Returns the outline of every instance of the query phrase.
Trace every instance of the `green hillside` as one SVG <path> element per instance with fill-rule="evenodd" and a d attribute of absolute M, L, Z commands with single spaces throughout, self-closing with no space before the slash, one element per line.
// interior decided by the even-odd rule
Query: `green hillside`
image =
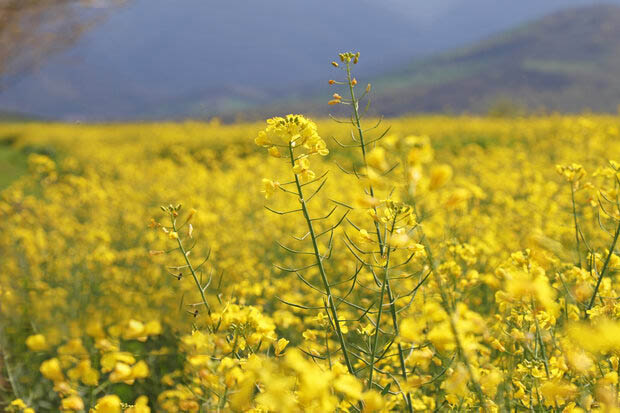
<path fill-rule="evenodd" d="M 374 83 L 379 94 L 375 100 L 376 109 L 387 116 L 409 112 L 462 111 L 482 112 L 507 102 L 530 111 L 541 109 L 574 112 L 586 110 L 616 112 L 620 99 L 620 8 L 615 6 L 594 6 L 563 11 L 486 40 L 473 46 L 412 64 L 406 67 L 378 78 Z"/>

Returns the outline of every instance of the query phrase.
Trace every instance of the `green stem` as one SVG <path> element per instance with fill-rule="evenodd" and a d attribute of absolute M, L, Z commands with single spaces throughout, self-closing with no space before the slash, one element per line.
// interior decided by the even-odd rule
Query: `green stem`
<path fill-rule="evenodd" d="M 381 320 L 383 309 L 383 300 L 388 280 L 389 268 L 389 264 L 391 249 L 387 245 L 386 262 L 384 266 L 384 273 L 381 288 L 377 316 L 370 357 L 370 362 L 369 364 L 370 368 L 368 382 L 368 390 L 372 389 L 375 357 L 377 347 Z M 397 214 L 394 214 L 390 234 L 394 231 Z"/>
<path fill-rule="evenodd" d="M 347 62 L 346 66 L 347 76 L 347 80 L 351 97 L 356 129 L 357 129 L 360 145 L 362 152 L 362 156 L 365 168 L 368 168 L 366 157 L 366 150 L 363 132 L 359 115 L 359 111 L 358 107 L 359 103 L 355 96 L 351 75 L 350 63 Z M 376 221 L 374 222 L 378 240 L 379 242 L 381 255 L 383 255 L 385 246 L 382 240 L 380 228 L 379 224 Z M 369 183 L 369 193 L 372 198 L 374 198 L 374 191 L 373 186 Z M 376 206 L 373 206 L 374 212 L 377 212 Z"/>
<path fill-rule="evenodd" d="M 186 251 L 183 246 L 180 237 L 177 237 L 177 241 L 179 248 L 182 253 L 186 263 L 188 267 L 202 298 L 202 301 L 206 309 L 208 314 L 211 314 L 211 309 L 208 303 L 202 287 L 194 269 L 190 261 Z M 173 231 L 177 232 L 176 221 L 172 216 Z"/>
<path fill-rule="evenodd" d="M 348 61 L 346 67 L 348 85 L 353 108 L 353 112 L 355 121 L 355 126 L 357 130 L 361 148 L 364 167 L 368 169 L 368 164 L 366 158 L 366 150 L 363 131 L 361 125 L 361 120 L 359 114 L 359 103 L 355 96 L 351 73 L 351 67 Z M 386 278 L 384 283 L 387 290 L 388 297 L 390 304 L 390 312 L 396 336 L 399 332 L 398 321 L 394 297 L 388 278 Z M 374 221 L 375 228 L 381 256 L 385 250 L 385 241 L 382 237 L 380 227 L 378 222 Z M 401 370 L 403 378 L 407 380 L 407 373 L 402 345 L 398 342 L 398 350 L 401 363 Z M 408 391 L 407 396 L 407 406 L 409 412 L 413 412 L 410 393 Z M 369 194 L 374 199 L 374 187 L 369 183 Z M 377 214 L 377 207 L 373 206 L 374 213 Z"/>
<path fill-rule="evenodd" d="M 588 317 L 587 310 L 590 310 L 594 304 L 595 299 L 601 283 L 609 264 L 612 255 L 620 234 L 620 220 L 616 229 L 615 234 L 603 267 L 599 275 L 593 294 L 589 303 L 586 309 L 586 313 L 586 317 Z M 596 266 L 596 264 L 593 265 Z"/>
<path fill-rule="evenodd" d="M 576 210 L 574 185 L 575 184 L 571 183 L 571 191 L 572 207 L 574 222 L 575 230 L 576 246 L 576 250 L 578 258 L 578 264 L 581 269 L 582 267 L 581 255 L 580 250 L 579 229 Z"/>
<path fill-rule="evenodd" d="M 17 386 L 17 382 L 13 374 L 12 369 L 9 363 L 9 356 L 7 350 L 6 351 L 7 346 L 3 345 L 0 348 L 0 357 L 3 361 L 6 372 L 11 388 L 8 392 L 9 395 L 12 392 L 15 398 L 21 398 L 20 394 L 20 390 Z M 3 342 L 6 340 L 2 340 Z M 4 333 L 3 335 L 4 339 Z"/>
<path fill-rule="evenodd" d="M 294 174 L 297 191 L 299 196 L 298 200 L 302 208 L 303 215 L 306 221 L 313 245 L 315 259 L 318 267 L 327 299 L 330 311 L 331 311 L 335 330 L 338 337 L 343 354 L 346 366 L 350 374 L 355 375 L 353 367 L 351 362 L 349 356 L 343 333 L 341 329 L 337 311 L 333 298 L 330 287 L 319 250 L 316 236 L 303 193 L 302 187 L 297 174 Z M 294 166 L 294 155 L 292 146 L 289 142 L 289 151 L 292 165 Z"/>
<path fill-rule="evenodd" d="M 220 411 L 225 407 L 229 390 L 228 386 L 226 384 L 224 392 L 219 404 L 218 409 Z M 236 350 L 238 342 L 238 334 L 239 333 L 235 332 L 235 338 L 233 343 L 232 354 L 235 355 Z"/>

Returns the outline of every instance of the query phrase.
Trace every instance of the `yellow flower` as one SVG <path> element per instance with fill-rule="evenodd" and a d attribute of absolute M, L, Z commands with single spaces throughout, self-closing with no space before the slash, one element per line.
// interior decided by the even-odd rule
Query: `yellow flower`
<path fill-rule="evenodd" d="M 97 386 L 99 378 L 99 374 L 97 370 L 91 367 L 91 363 L 89 359 L 85 359 L 78 363 L 76 367 L 68 371 L 67 374 L 71 380 L 81 380 L 85 384 L 89 386 Z"/>
<path fill-rule="evenodd" d="M 300 176 L 302 182 L 307 182 L 315 178 L 315 174 L 309 168 L 309 161 L 307 157 L 305 157 L 295 161 L 293 171 L 295 174 Z"/>
<path fill-rule="evenodd" d="M 29 349 L 33 351 L 42 351 L 47 349 L 48 347 L 45 336 L 41 334 L 35 334 L 37 335 L 32 335 L 27 338 L 26 340 L 26 344 Z"/>
<path fill-rule="evenodd" d="M 143 379 L 149 376 L 149 370 L 148 366 L 145 361 L 141 360 L 134 365 L 131 370 L 131 377 L 134 379 Z"/>
<path fill-rule="evenodd" d="M 24 403 L 22 399 L 14 399 L 9 405 L 7 410 L 7 413 L 35 413 L 34 409 L 29 407 Z"/>
<path fill-rule="evenodd" d="M 9 404 L 12 406 L 18 407 L 23 409 L 23 408 L 27 407 L 27 406 L 21 398 L 19 398 L 14 400 Z"/>
<path fill-rule="evenodd" d="M 549 406 L 558 405 L 562 405 L 577 395 L 578 391 L 577 387 L 573 384 L 557 379 L 555 380 L 547 381 L 540 386 L 540 391 L 545 400 L 545 405 Z"/>
<path fill-rule="evenodd" d="M 96 413 L 121 413 L 121 402 L 120 398 L 116 395 L 106 395 L 97 401 L 96 409 Z"/>
<path fill-rule="evenodd" d="M 429 366 L 431 361 L 434 354 L 427 346 L 423 348 L 418 350 L 414 350 L 411 354 L 409 358 L 411 362 L 413 367 L 419 367 L 426 370 Z"/>
<path fill-rule="evenodd" d="M 382 410 L 386 402 L 384 398 L 381 395 L 381 394 L 374 390 L 366 392 L 363 396 L 363 400 L 364 404 L 363 413 L 367 413 L 378 412 Z"/>
<path fill-rule="evenodd" d="M 38 174 L 50 174 L 56 170 L 56 165 L 54 161 L 46 155 L 42 155 L 34 153 L 28 156 L 28 166 L 31 171 Z"/>
<path fill-rule="evenodd" d="M 43 362 L 40 367 L 40 371 L 43 376 L 55 382 L 59 382 L 64 380 L 64 376 L 60 365 L 60 361 L 56 358 L 52 358 Z"/>
<path fill-rule="evenodd" d="M 558 311 L 558 305 L 556 299 L 556 293 L 550 285 L 548 280 L 541 268 L 538 274 L 533 274 L 530 272 L 519 270 L 511 272 L 507 281 L 505 290 L 508 296 L 514 299 L 519 300 L 525 299 L 527 303 L 531 298 L 544 307 L 548 311 L 554 314 Z"/>
<path fill-rule="evenodd" d="M 452 168 L 448 165 L 439 165 L 431 168 L 430 177 L 429 189 L 433 190 L 437 189 L 442 186 L 451 179 L 452 175 Z"/>
<path fill-rule="evenodd" d="M 385 149 L 380 147 L 376 147 L 367 154 L 366 159 L 368 165 L 380 171 L 384 171 L 388 169 L 389 165 L 386 159 Z"/>
<path fill-rule="evenodd" d="M 569 165 L 556 165 L 556 169 L 557 173 L 561 175 L 569 182 L 576 182 L 583 178 L 586 174 L 586 172 L 583 167 L 583 166 L 579 164 L 574 163 Z"/>
<path fill-rule="evenodd" d="M 434 156 L 434 152 L 431 146 L 430 142 L 430 138 L 427 136 L 408 136 L 404 138 L 404 140 L 406 145 L 411 147 L 407 155 L 407 160 L 410 165 L 416 165 L 431 162 Z"/>
<path fill-rule="evenodd" d="M 255 139 L 255 143 L 260 146 L 267 146 L 273 143 L 271 141 L 268 137 L 266 132 L 264 131 L 260 131 Z"/>
<path fill-rule="evenodd" d="M 162 327 L 161 323 L 157 320 L 152 320 L 147 323 L 144 327 L 144 333 L 149 336 L 151 336 L 160 335 L 162 331 Z"/>
<path fill-rule="evenodd" d="M 361 400 L 363 396 L 362 392 L 364 388 L 357 378 L 348 374 L 345 374 L 338 377 L 334 382 L 334 388 L 335 390 L 344 394 L 349 398 L 355 400 Z"/>
<path fill-rule="evenodd" d="M 262 179 L 263 188 L 261 189 L 261 193 L 264 193 L 266 199 L 269 199 L 277 190 L 280 186 L 278 182 L 265 178 Z"/>
<path fill-rule="evenodd" d="M 455 209 L 463 209 L 467 206 L 467 202 L 471 197 L 472 195 L 470 191 L 464 188 L 456 188 L 450 192 L 447 199 L 445 203 L 445 207 L 450 210 Z"/>
<path fill-rule="evenodd" d="M 269 155 L 276 158 L 281 158 L 282 156 L 280 152 L 277 147 L 273 146 L 271 146 L 268 150 Z"/>
<path fill-rule="evenodd" d="M 61 409 L 64 410 L 72 410 L 76 411 L 85 409 L 84 408 L 84 404 L 82 400 L 79 396 L 74 395 L 66 398 L 62 399 L 61 404 Z"/>
<path fill-rule="evenodd" d="M 403 248 L 408 246 L 412 242 L 408 235 L 403 229 L 399 229 L 389 236 L 388 241 L 388 245 L 394 248 Z"/>
<path fill-rule="evenodd" d="M 453 335 L 451 330 L 447 323 L 442 323 L 432 328 L 428 333 L 428 338 L 437 350 L 441 352 L 452 351 L 455 347 L 454 335 Z"/>
<path fill-rule="evenodd" d="M 115 367 L 117 362 L 125 363 L 126 364 L 131 365 L 135 363 L 135 359 L 131 353 L 125 352 L 114 352 L 105 353 L 102 357 L 101 360 L 101 371 L 105 373 L 112 371 Z"/>
<path fill-rule="evenodd" d="M 426 321 L 416 318 L 410 317 L 403 320 L 400 325 L 400 331 L 402 339 L 410 342 L 417 343 L 422 341 L 423 337 L 423 332 L 426 328 Z"/>
<path fill-rule="evenodd" d="M 133 379 L 132 374 L 132 370 L 131 366 L 121 362 L 117 362 L 114 368 L 109 377 L 110 382 L 115 383 L 127 381 L 131 381 Z"/>
<path fill-rule="evenodd" d="M 58 347 L 58 353 L 62 355 L 83 356 L 89 354 L 83 345 L 83 344 L 81 339 L 77 338 L 78 339 L 73 339 L 68 341 L 65 345 Z"/>
<path fill-rule="evenodd" d="M 467 386 L 470 380 L 469 375 L 465 366 L 459 363 L 445 381 L 441 384 L 441 388 L 445 390 L 449 395 L 463 397 L 468 395 L 469 391 Z"/>
<path fill-rule="evenodd" d="M 612 351 L 620 351 L 620 322 L 603 318 L 596 320 L 596 324 L 576 323 L 568 326 L 567 331 L 569 337 L 580 347 L 590 352 L 595 353 L 599 352 L 602 353 Z"/>
<path fill-rule="evenodd" d="M 373 242 L 374 239 L 370 235 L 367 230 L 363 229 L 360 229 L 358 235 L 358 240 L 363 243 L 366 243 Z"/>
<path fill-rule="evenodd" d="M 137 339 L 141 341 L 146 341 L 145 329 L 144 324 L 139 321 L 131 319 L 128 323 L 126 328 L 123 333 L 123 338 L 126 340 Z"/>
<path fill-rule="evenodd" d="M 569 366 L 581 374 L 587 375 L 594 367 L 594 363 L 590 356 L 586 352 L 577 350 L 570 350 L 565 353 L 565 356 L 568 362 Z"/>
<path fill-rule="evenodd" d="M 274 351 L 276 356 L 280 356 L 282 352 L 289 343 L 289 341 L 283 338 L 280 338 L 276 343 L 274 346 Z"/>
<path fill-rule="evenodd" d="M 141 396 L 136 399 L 134 406 L 133 406 L 126 410 L 125 409 L 125 413 L 150 413 L 151 411 L 150 407 L 148 405 L 148 398 L 145 396 Z"/>

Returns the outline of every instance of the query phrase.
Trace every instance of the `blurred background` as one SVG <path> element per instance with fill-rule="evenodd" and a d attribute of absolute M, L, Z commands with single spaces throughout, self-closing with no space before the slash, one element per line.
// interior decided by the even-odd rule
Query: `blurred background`
<path fill-rule="evenodd" d="M 225 120 L 260 118 L 283 112 L 327 113 L 328 79 L 334 74 L 329 64 L 340 51 L 361 51 L 362 63 L 357 71 L 360 83 L 373 83 L 375 112 L 387 115 L 427 112 L 462 113 L 524 113 L 558 111 L 563 112 L 617 112 L 620 90 L 617 67 L 620 63 L 620 0 L 606 2 L 579 0 L 382 0 L 297 1 L 283 0 L 242 1 L 182 0 L 0 0 L 0 115 L 4 118 L 30 118 L 78 121 L 122 121 L 221 117 Z"/>

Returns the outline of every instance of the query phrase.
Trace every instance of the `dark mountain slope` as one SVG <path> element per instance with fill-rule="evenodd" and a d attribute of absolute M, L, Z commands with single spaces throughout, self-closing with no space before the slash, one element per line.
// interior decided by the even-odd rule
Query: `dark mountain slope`
<path fill-rule="evenodd" d="M 134 0 L 71 49 L 47 62 L 41 69 L 0 92 L 0 110 L 64 119 L 113 120 L 200 117 L 240 113 L 266 113 L 274 107 L 307 110 L 325 113 L 326 79 L 333 75 L 328 62 L 341 50 L 360 50 L 364 59 L 357 78 L 374 79 L 378 109 L 390 115 L 412 111 L 481 110 L 508 96 L 529 107 L 543 106 L 563 110 L 614 110 L 618 91 L 616 79 L 620 21 L 617 8 L 602 6 L 567 11 L 458 52 L 411 64 L 407 61 L 470 42 L 520 22 L 565 6 L 593 2 L 589 0 L 447 0 L 436 6 L 403 0 L 288 1 L 284 0 L 243 1 L 189 0 Z"/>
<path fill-rule="evenodd" d="M 615 112 L 620 101 L 620 6 L 593 6 L 562 11 L 462 50 L 413 64 L 401 70 L 379 78 L 375 83 L 380 94 L 376 100 L 377 109 L 386 115 L 415 111 L 482 111 L 502 101 L 509 101 L 529 109 L 546 109 L 572 112 L 586 110 Z"/>

